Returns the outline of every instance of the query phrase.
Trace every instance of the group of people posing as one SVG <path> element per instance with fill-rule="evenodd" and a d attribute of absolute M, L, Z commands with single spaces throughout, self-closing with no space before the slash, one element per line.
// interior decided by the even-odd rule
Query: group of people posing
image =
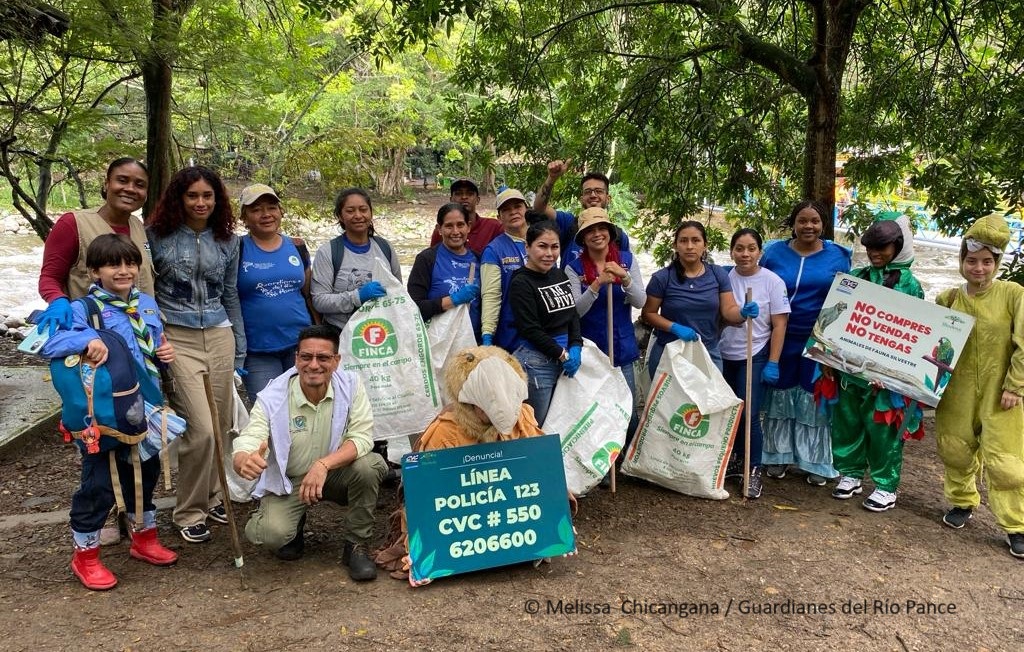
<path fill-rule="evenodd" d="M 282 204 L 274 189 L 257 183 L 243 189 L 238 204 L 247 235 L 236 236 L 235 212 L 220 177 L 205 167 L 189 167 L 175 174 L 145 225 L 133 215 L 147 199 L 148 176 L 144 165 L 126 157 L 109 165 L 103 186 L 104 204 L 97 210 L 79 210 L 60 216 L 45 244 L 39 291 L 49 305 L 38 326 L 53 333 L 42 353 L 52 358 L 77 352 L 98 364 L 104 359 L 79 298 L 100 302 L 107 325 L 121 334 L 143 369 L 173 379 L 169 405 L 189 423 L 180 445 L 174 524 L 186 542 L 210 540 L 208 521 L 227 522 L 214 456 L 214 433 L 229 431 L 234 399 L 233 376 L 238 369 L 255 404 L 250 425 L 235 442 L 235 471 L 256 480 L 261 505 L 246 527 L 247 537 L 287 558 L 301 557 L 306 508 L 325 497 L 349 504 L 344 559 L 355 579 L 371 579 L 376 573 L 368 553 L 378 486 L 388 467 L 372 449 L 372 413 L 359 379 L 340 373 L 337 333 L 360 306 L 387 294 L 372 272 L 378 259 L 400 280 L 401 271 L 394 246 L 374 232 L 372 198 L 358 187 L 341 191 L 333 208 L 343 233 L 310 255 L 302 239 L 281 234 Z M 592 341 L 612 360 L 636 395 L 634 365 L 642 356 L 633 325 L 633 308 L 654 331 L 645 368 L 653 376 L 668 342 L 699 340 L 744 403 L 751 434 L 749 498 L 762 496 L 764 475 L 779 479 L 798 468 L 812 485 L 835 483 L 831 496 L 843 500 L 862 493 L 865 473 L 874 486 L 863 507 L 881 512 L 896 506 L 904 438 L 921 434 L 920 406 L 880 387 L 817 365 L 801 354 L 836 272 L 845 272 L 922 299 L 924 294 L 911 272 L 912 235 L 905 215 L 882 215 L 861 238 L 871 264 L 851 271 L 851 250 L 821 237 L 827 216 L 815 201 L 797 203 L 786 221 L 792 236 L 764 248 L 759 232 L 741 228 L 730 239 L 731 271 L 710 262 L 704 224 L 686 220 L 674 231 L 672 260 L 645 284 L 627 235 L 608 215 L 609 179 L 600 173 L 585 173 L 580 184 L 580 215 L 554 210 L 547 201 L 568 164 L 553 160 L 531 207 L 519 190 L 505 189 L 496 196 L 497 220 L 479 216 L 480 191 L 473 181 L 461 178 L 451 185 L 451 201 L 438 211 L 431 246 L 415 257 L 407 287 L 424 320 L 467 303 L 479 344 L 507 350 L 510 379 L 525 379 L 525 408 L 497 420 L 511 428 L 540 433 L 559 375 L 575 375 L 582 363 L 583 337 Z M 995 214 L 979 220 L 965 235 L 959 258 L 964 284 L 937 297 L 940 304 L 970 314 L 977 321 L 936 413 L 936 436 L 946 472 L 947 526 L 963 527 L 979 504 L 976 476 L 985 468 L 991 508 L 1016 557 L 1024 557 L 1024 310 L 1021 286 L 995 279 L 1010 234 L 1005 219 Z M 110 468 L 83 449 L 83 481 L 72 502 L 71 526 L 75 549 L 71 568 L 89 588 L 109 588 L 117 581 L 98 559 L 99 531 L 114 501 Z M 159 457 L 143 462 L 141 508 L 125 490 L 133 556 L 158 564 L 173 563 L 177 555 L 157 542 L 152 494 L 159 471 Z M 494 388 L 475 406 L 480 422 L 493 430 Z M 122 484 L 133 478 L 126 453 L 117 457 Z M 748 397 L 744 389 L 748 363 L 756 380 Z M 753 356 L 746 355 L 746 323 L 753 330 Z M 203 375 L 213 384 L 214 406 L 206 400 Z M 834 398 L 824 410 L 815 395 Z"/>

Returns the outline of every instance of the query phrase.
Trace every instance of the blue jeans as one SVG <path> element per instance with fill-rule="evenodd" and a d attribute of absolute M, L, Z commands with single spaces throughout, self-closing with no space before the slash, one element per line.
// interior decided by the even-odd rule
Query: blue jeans
<path fill-rule="evenodd" d="M 249 372 L 243 379 L 250 404 L 254 403 L 257 395 L 272 380 L 294 366 L 297 346 L 293 346 L 283 350 L 274 352 L 247 352 L 244 368 Z"/>
<path fill-rule="evenodd" d="M 538 425 L 543 425 L 546 417 L 557 381 L 562 372 L 562 366 L 559 360 L 551 358 L 527 345 L 522 345 L 513 354 L 527 373 L 528 393 L 527 403 L 533 407 Z"/>
<path fill-rule="evenodd" d="M 752 356 L 752 380 L 750 401 L 746 400 L 746 360 L 723 360 L 723 376 L 738 397 L 744 401 L 744 419 L 750 419 L 750 467 L 760 466 L 762 462 L 762 454 L 763 436 L 759 411 L 763 392 L 761 374 L 768 360 L 769 345 L 765 345 L 761 350 Z M 739 461 L 743 461 L 743 436 L 742 431 L 736 441 L 733 457 Z"/>
<path fill-rule="evenodd" d="M 648 357 L 648 372 L 651 379 L 653 379 L 664 350 L 665 345 L 652 336 L 652 342 L 650 345 Z M 720 372 L 723 368 L 723 362 L 717 342 L 711 345 L 704 343 L 713 362 Z"/>

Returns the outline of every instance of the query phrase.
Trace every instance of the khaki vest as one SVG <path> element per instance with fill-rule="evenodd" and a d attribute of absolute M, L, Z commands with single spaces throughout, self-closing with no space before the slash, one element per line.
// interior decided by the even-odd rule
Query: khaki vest
<path fill-rule="evenodd" d="M 95 210 L 78 210 L 74 213 L 79 239 L 79 249 L 78 256 L 69 273 L 67 288 L 69 297 L 73 300 L 86 295 L 93 282 L 86 264 L 86 251 L 89 245 L 97 236 L 116 232 Z M 130 238 L 142 252 L 142 259 L 137 286 L 141 291 L 152 296 L 154 292 L 154 275 L 152 259 L 144 227 L 140 219 L 133 216 L 129 220 Z"/>

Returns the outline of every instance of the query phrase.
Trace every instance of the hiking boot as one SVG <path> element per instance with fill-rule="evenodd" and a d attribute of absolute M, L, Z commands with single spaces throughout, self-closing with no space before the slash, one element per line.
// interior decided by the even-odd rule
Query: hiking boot
<path fill-rule="evenodd" d="M 178 557 L 176 553 L 165 547 L 160 543 L 157 537 L 157 530 L 154 526 L 147 529 L 130 533 L 131 546 L 129 552 L 130 556 L 157 566 L 166 566 L 174 564 Z"/>
<path fill-rule="evenodd" d="M 225 506 L 222 503 L 208 510 L 208 518 L 213 521 L 222 524 L 228 524 L 228 518 Z"/>
<path fill-rule="evenodd" d="M 205 523 L 200 523 L 193 525 L 180 528 L 180 534 L 185 541 L 192 543 L 200 543 L 208 541 L 212 538 L 209 528 Z"/>
<path fill-rule="evenodd" d="M 367 581 L 376 579 L 377 575 L 377 569 L 375 564 L 368 553 L 367 545 L 364 543 L 354 543 L 346 541 L 343 550 L 342 559 L 342 563 L 349 567 L 349 575 L 352 580 L 357 581 Z"/>
<path fill-rule="evenodd" d="M 754 466 L 750 471 L 748 490 L 746 496 L 749 499 L 757 499 L 761 497 L 763 489 L 762 468 L 759 466 Z"/>
<path fill-rule="evenodd" d="M 876 488 L 862 504 L 865 509 L 875 512 L 881 512 L 886 511 L 895 507 L 897 496 L 896 492 L 891 492 Z"/>
<path fill-rule="evenodd" d="M 764 474 L 773 479 L 781 479 L 786 477 L 787 471 L 787 465 L 766 465 L 765 468 Z"/>
<path fill-rule="evenodd" d="M 828 482 L 826 478 L 817 474 L 809 473 L 806 477 L 807 484 L 820 487 L 825 486 Z"/>
<path fill-rule="evenodd" d="M 105 590 L 113 588 L 117 584 L 117 580 L 113 573 L 99 560 L 100 548 L 96 547 L 86 549 L 75 547 L 70 565 L 73 572 L 85 587 L 91 590 Z"/>
<path fill-rule="evenodd" d="M 1024 559 L 1024 533 L 1010 533 L 1007 538 L 1010 550 L 1010 554 L 1015 557 Z"/>
<path fill-rule="evenodd" d="M 846 500 L 857 494 L 861 494 L 863 490 L 861 480 L 848 476 L 841 476 L 839 481 L 831 494 L 833 498 L 841 500 Z"/>
<path fill-rule="evenodd" d="M 275 556 L 279 559 L 286 561 L 295 561 L 301 558 L 304 553 L 304 528 L 306 521 L 306 514 L 304 513 L 300 519 L 295 536 L 288 542 L 275 551 Z"/>
<path fill-rule="evenodd" d="M 973 508 L 952 507 L 943 517 L 942 522 L 949 527 L 956 529 L 962 529 L 973 516 Z"/>

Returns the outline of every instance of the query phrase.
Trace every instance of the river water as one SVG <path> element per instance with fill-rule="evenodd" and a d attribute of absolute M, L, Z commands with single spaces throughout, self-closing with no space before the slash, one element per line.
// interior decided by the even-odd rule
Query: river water
<path fill-rule="evenodd" d="M 33 235 L 4 235 L 0 240 L 0 286 L 0 315 L 27 316 L 33 309 L 46 307 L 37 292 L 37 282 L 43 247 L 37 236 Z M 916 244 L 916 256 L 913 271 L 923 286 L 927 299 L 931 301 L 940 291 L 959 284 L 962 280 L 957 270 L 958 264 L 957 252 L 949 249 Z M 426 245 L 426 236 L 421 239 L 417 233 L 392 234 L 382 228 L 380 234 L 392 240 L 402 262 L 403 274 L 406 278 L 416 253 Z M 641 253 L 639 257 L 644 278 L 648 279 L 658 268 L 649 254 Z M 311 252 L 335 234 L 325 230 L 307 237 Z M 866 264 L 866 258 L 862 249 L 858 244 L 854 257 L 854 266 Z M 730 263 L 727 252 L 716 252 L 713 259 L 720 264 Z"/>

